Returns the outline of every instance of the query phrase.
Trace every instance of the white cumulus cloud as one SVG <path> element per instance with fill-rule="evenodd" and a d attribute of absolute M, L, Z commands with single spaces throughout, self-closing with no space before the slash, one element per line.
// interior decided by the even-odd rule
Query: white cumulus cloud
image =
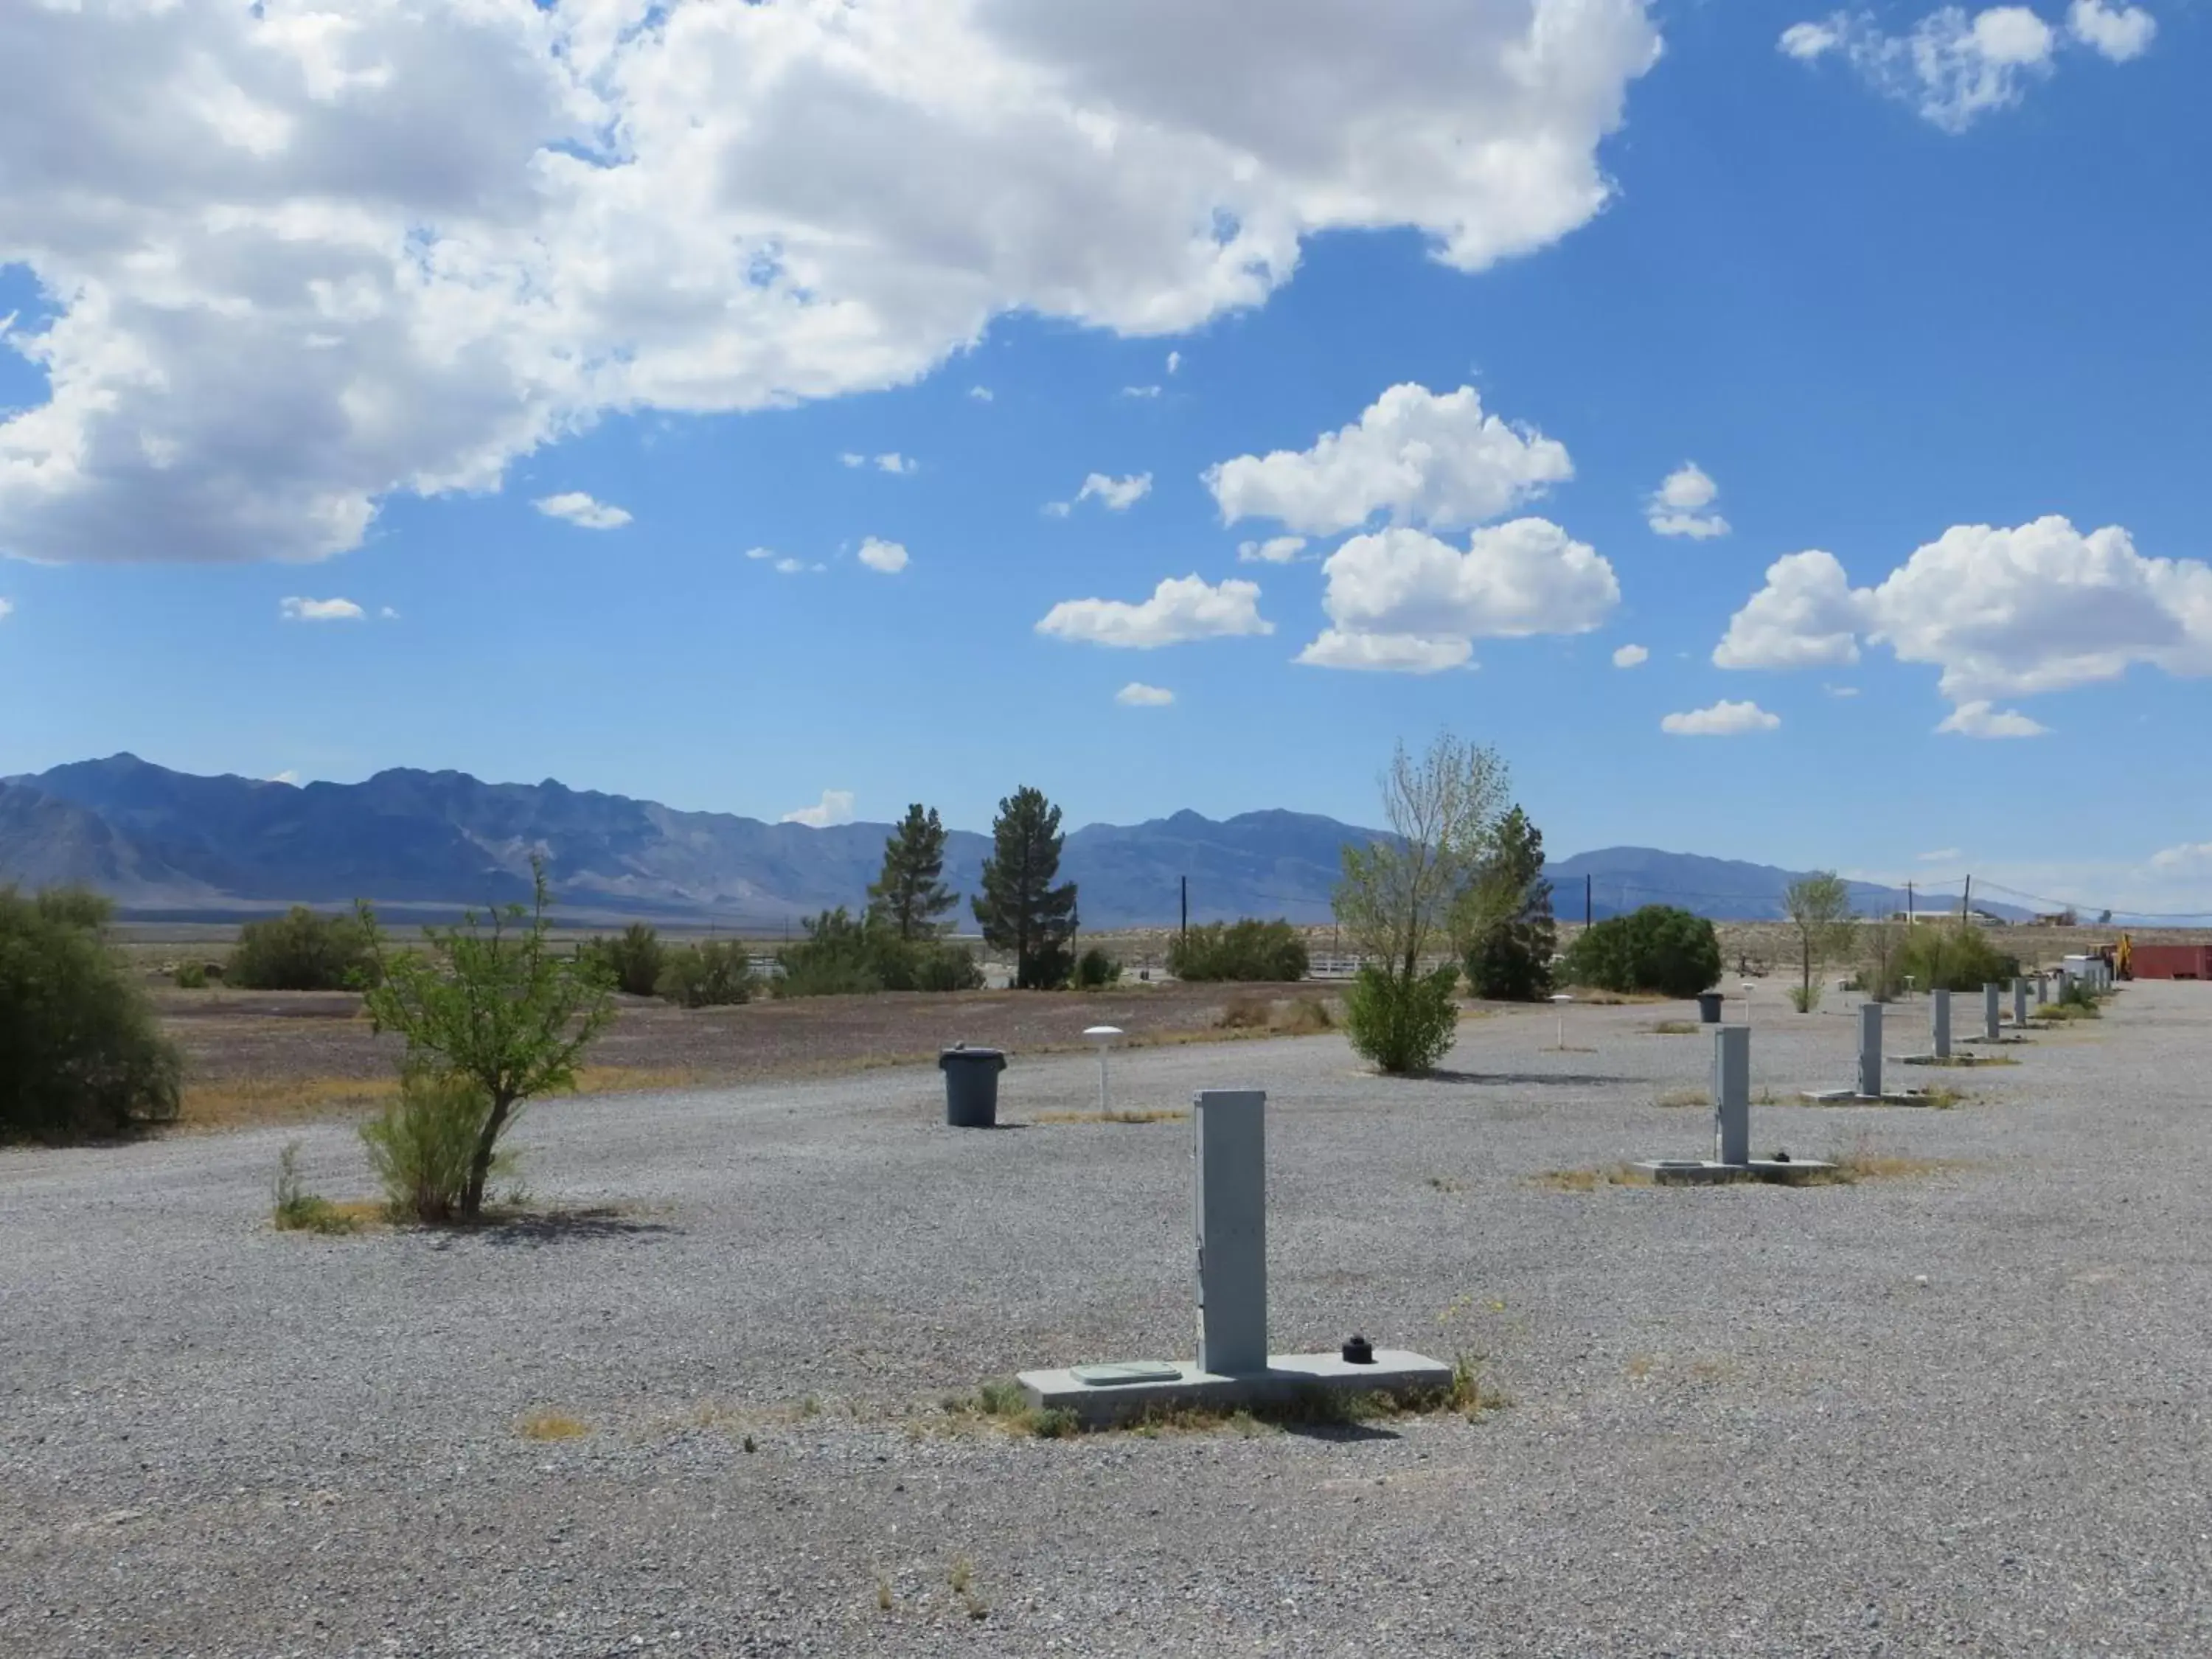
<path fill-rule="evenodd" d="M 1940 668 L 1939 688 L 1959 708 L 1942 729 L 1978 736 L 2030 736 L 2028 717 L 1990 707 L 1996 699 L 2032 696 L 2116 678 L 2138 665 L 2183 678 L 2212 677 L 2212 568 L 2200 561 L 2143 556 L 2124 529 L 2112 526 L 2084 534 L 2063 517 L 2050 516 L 2019 526 L 1957 526 L 1920 548 L 1875 587 L 1852 589 L 1840 563 L 1822 551 L 1791 555 L 1770 567 L 1765 585 L 1733 619 L 1713 660 L 1729 668 L 1789 668 L 1852 661 L 1863 640 L 1887 645 L 1899 660 Z"/>
<path fill-rule="evenodd" d="M 1632 643 L 1620 646 L 1612 654 L 1612 662 L 1616 668 L 1630 669 L 1642 665 L 1649 659 L 1650 651 L 1643 645 Z"/>
<path fill-rule="evenodd" d="M 1045 510 L 1053 516 L 1066 517 L 1076 506 L 1087 500 L 1098 500 L 1109 511 L 1124 512 L 1150 493 L 1153 477 L 1149 473 L 1118 478 L 1095 472 L 1089 474 L 1072 501 L 1049 503 Z"/>
<path fill-rule="evenodd" d="M 1038 632 L 1066 639 L 1116 647 L 1146 649 L 1211 638 L 1272 634 L 1274 626 L 1261 617 L 1256 608 L 1261 589 L 1254 582 L 1230 580 L 1212 586 L 1195 574 L 1183 578 L 1163 580 L 1149 599 L 1139 604 L 1091 599 L 1058 603 L 1036 626 Z"/>
<path fill-rule="evenodd" d="M 2128 62 L 2147 52 L 2155 35 L 2157 25 L 2151 14 L 2140 6 L 2108 6 L 2100 0 L 2075 0 L 2068 13 L 2068 33 L 2075 40 L 2115 63 Z"/>
<path fill-rule="evenodd" d="M 14 606 L 11 601 L 3 598 L 0 598 L 0 620 L 3 620 L 14 612 Z"/>
<path fill-rule="evenodd" d="M 1668 714 L 1661 720 L 1661 729 L 1667 734 L 1686 736 L 1733 736 L 1777 729 L 1782 724 L 1779 717 L 1747 701 L 1719 701 L 1708 707 L 1687 712 Z"/>
<path fill-rule="evenodd" d="M 1975 700 L 1960 704 L 1936 728 L 1936 732 L 1984 739 L 2024 738 L 2046 734 L 2048 728 L 2019 711 L 1997 708 L 1988 700 Z"/>
<path fill-rule="evenodd" d="M 43 399 L 0 422 L 0 549 L 41 560 L 318 558 L 357 545 L 386 495 L 496 487 L 511 462 L 613 411 L 720 412 L 761 409 L 909 383 L 983 337 L 994 318 L 1021 312 L 1133 337 L 1177 334 L 1264 301 L 1293 275 L 1306 239 L 1333 230 L 1413 227 L 1448 265 L 1469 272 L 1551 245 L 1592 219 L 1613 195 L 1598 151 L 1661 46 L 1645 0 L 1307 0 L 1254 27 L 1249 0 L 873 0 L 872 4 L 352 0 L 343 6 L 15 3 L 0 22 L 0 264 L 27 266 L 55 313 L 9 337 L 40 372 Z"/>
<path fill-rule="evenodd" d="M 1133 385 L 1122 386 L 1120 395 L 1125 398 L 1138 399 L 1156 399 L 1161 396 L 1163 388 L 1158 385 Z"/>
<path fill-rule="evenodd" d="M 1474 639 L 1585 633 L 1601 625 L 1620 601 L 1620 586 L 1609 562 L 1553 524 L 1540 519 L 1522 519 L 1472 532 L 1465 550 L 1418 530 L 1396 526 L 1349 539 L 1326 560 L 1323 607 L 1330 623 L 1328 633 L 1299 659 L 1324 665 L 1385 667 L 1403 664 L 1419 672 L 1465 662 Z M 1393 642 L 1364 651 L 1352 641 L 1370 635 Z M 1446 663 L 1443 642 L 1453 644 L 1456 659 Z"/>
<path fill-rule="evenodd" d="M 747 550 L 744 556 L 748 560 L 759 561 L 772 561 L 779 556 L 774 549 L 757 545 Z"/>
<path fill-rule="evenodd" d="M 1243 562 L 1285 563 L 1294 562 L 1309 544 L 1304 537 L 1285 535 L 1258 540 L 1248 540 L 1238 544 L 1238 560 Z"/>
<path fill-rule="evenodd" d="M 321 599 L 297 597 L 287 597 L 280 599 L 280 618 L 289 621 L 319 622 L 364 620 L 366 613 L 362 606 L 350 599 L 337 598 Z"/>
<path fill-rule="evenodd" d="M 895 452 L 878 455 L 875 459 L 875 465 L 882 471 L 898 476 L 910 476 L 921 471 L 919 462 Z"/>
<path fill-rule="evenodd" d="M 1115 701 L 1123 706 L 1148 708 L 1170 706 L 1176 700 L 1174 691 L 1133 681 L 1115 694 Z"/>
<path fill-rule="evenodd" d="M 2065 37 L 2030 8 L 2007 3 L 1972 13 L 1957 5 L 1938 8 L 1903 33 L 1887 32 L 1869 12 L 1837 12 L 1824 21 L 1801 22 L 1784 30 L 1778 45 L 1784 54 L 1808 64 L 1832 55 L 1841 57 L 1875 90 L 1914 106 L 1926 120 L 1948 132 L 1962 132 L 1983 115 L 2018 104 L 2030 84 L 2051 74 L 2064 39 L 2116 62 L 2125 62 L 2146 52 L 2155 33 L 2155 21 L 2140 7 L 2110 7 L 2100 0 L 2075 0 L 2068 15 Z"/>
<path fill-rule="evenodd" d="M 1646 502 L 1646 520 L 1654 532 L 1668 537 L 1706 539 L 1728 534 L 1729 527 L 1725 519 L 1711 508 L 1719 492 L 1716 482 L 1693 462 L 1687 462 L 1668 476 Z"/>
<path fill-rule="evenodd" d="M 570 491 L 538 498 L 534 504 L 540 513 L 583 528 L 596 530 L 609 530 L 626 526 L 633 520 L 631 514 L 619 507 L 599 501 L 586 492 Z"/>
<path fill-rule="evenodd" d="M 800 824 L 817 829 L 851 823 L 854 819 L 856 800 L 854 792 L 825 788 L 817 804 L 799 809 L 783 815 L 781 822 Z"/>
<path fill-rule="evenodd" d="M 1310 449 L 1242 456 L 1217 465 L 1203 475 L 1226 524 L 1253 518 L 1275 519 L 1292 531 L 1324 535 L 1364 526 L 1379 513 L 1396 521 L 1433 529 L 1462 529 L 1500 515 L 1573 474 L 1565 447 L 1485 411 L 1477 392 L 1468 386 L 1443 395 L 1409 382 L 1390 387 L 1352 424 L 1320 437 Z"/>
<path fill-rule="evenodd" d="M 1733 669 L 1789 669 L 1854 663 L 1859 657 L 1858 634 L 1863 625 L 1863 610 L 1842 565 L 1832 554 L 1816 550 L 1784 556 L 1769 567 L 1765 585 L 1731 619 L 1728 631 L 1711 655 L 1716 665 Z"/>
<path fill-rule="evenodd" d="M 270 776 L 264 781 L 291 787 L 298 787 L 300 775 L 296 769 L 287 769 Z"/>
<path fill-rule="evenodd" d="M 1472 641 L 1463 637 L 1352 632 L 1327 628 L 1300 653 L 1296 661 L 1310 665 L 1357 671 L 1426 674 L 1466 666 L 1472 661 Z"/>
<path fill-rule="evenodd" d="M 863 541 L 857 556 L 860 562 L 868 568 L 884 574 L 896 574 L 905 569 L 909 562 L 908 550 L 901 544 L 869 537 Z"/>
<path fill-rule="evenodd" d="M 970 386 L 968 395 L 971 399 L 981 402 L 988 403 L 994 400 L 994 394 L 991 388 L 981 385 Z"/>
<path fill-rule="evenodd" d="M 1181 353 L 1176 350 L 1172 350 L 1168 353 L 1165 362 L 1166 373 L 1171 376 L 1178 373 L 1182 360 Z"/>

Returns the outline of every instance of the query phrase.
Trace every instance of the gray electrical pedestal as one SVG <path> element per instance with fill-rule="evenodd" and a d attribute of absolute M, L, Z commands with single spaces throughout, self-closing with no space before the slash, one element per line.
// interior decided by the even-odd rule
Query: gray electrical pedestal
<path fill-rule="evenodd" d="M 1267 1252 L 1265 1204 L 1265 1094 L 1259 1091 L 1208 1091 L 1197 1094 L 1194 1110 L 1194 1192 L 1198 1312 L 1197 1365 L 1201 1370 L 1228 1375 L 1265 1370 L 1267 1363 Z"/>
<path fill-rule="evenodd" d="M 1795 1183 L 1834 1166 L 1817 1159 L 1753 1158 L 1750 1153 L 1750 1027 L 1739 1025 L 1714 1028 L 1711 1078 L 1715 1114 L 1716 1157 L 1712 1159 L 1654 1159 L 1635 1165 L 1659 1184 L 1712 1184 L 1738 1181 Z"/>
<path fill-rule="evenodd" d="M 1938 1060 L 1949 1059 L 1952 1054 L 1951 993 L 1948 988 L 1937 988 L 1931 992 L 1931 1032 L 1933 1057 Z"/>
<path fill-rule="evenodd" d="M 2013 1022 L 2015 1030 L 2025 1030 L 2028 1018 L 2028 986 L 2026 978 L 2017 977 L 2012 981 Z"/>
<path fill-rule="evenodd" d="M 1926 1091 L 1885 1091 L 1883 1071 L 1884 1006 L 1869 999 L 1860 1006 L 1856 1083 L 1854 1088 L 1802 1091 L 1802 1098 L 1819 1104 L 1924 1104 Z"/>
<path fill-rule="evenodd" d="M 1265 1092 L 1256 1091 L 1206 1091 L 1194 1099 L 1193 1176 L 1198 1326 L 1196 1363 L 1149 1361 L 1019 1372 L 1017 1381 L 1032 1407 L 1069 1411 L 1084 1425 L 1104 1425 L 1142 1416 L 1148 1410 L 1196 1406 L 1224 1409 L 1285 1404 L 1316 1393 L 1419 1395 L 1450 1387 L 1452 1367 L 1410 1351 L 1373 1347 L 1370 1358 L 1355 1360 L 1339 1353 L 1270 1355 L 1267 1346 Z"/>

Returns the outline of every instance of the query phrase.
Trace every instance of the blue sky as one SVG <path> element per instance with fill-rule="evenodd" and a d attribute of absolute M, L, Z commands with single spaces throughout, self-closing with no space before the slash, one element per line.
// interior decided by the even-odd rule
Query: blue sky
<path fill-rule="evenodd" d="M 238 70 L 231 103 L 122 72 L 90 113 L 32 109 L 0 82 L 0 141 L 31 160 L 0 183 L 0 773 L 128 749 L 179 769 L 349 781 L 389 765 L 456 768 L 774 817 L 806 807 L 881 819 L 920 799 L 977 828 L 1017 782 L 1044 787 L 1077 822 L 1288 806 L 1365 822 L 1390 744 L 1447 726 L 1499 748 L 1555 855 L 1620 842 L 1901 878 L 1974 871 L 2024 890 L 2148 909 L 2212 909 L 2212 787 L 2201 766 L 2212 611 L 2198 467 L 2211 435 L 2203 15 L 2181 4 L 1968 12 L 1511 1 L 1344 8 L 1334 26 L 1396 11 L 1403 30 L 1246 42 L 1230 5 L 878 7 L 916 76 L 952 46 L 1074 86 L 1068 131 L 1124 122 L 1113 154 L 1065 161 L 1038 112 L 924 88 L 896 121 L 799 115 L 702 161 L 646 124 L 672 100 L 742 101 L 772 26 L 802 53 L 830 25 L 804 3 L 767 22 L 696 3 L 647 27 L 614 0 L 474 30 L 444 55 L 488 54 L 465 100 L 393 6 L 274 79 L 248 16 L 196 43 Z M 399 88 L 455 130 L 458 159 L 392 155 L 388 178 L 314 161 L 320 123 Z M 136 23 L 119 0 L 76 19 L 0 21 L 0 55 L 60 85 Z M 618 238 L 544 181 L 568 154 L 639 170 Z M 1553 31 L 1553 74 L 1535 93 L 1495 79 L 1534 19 Z M 213 210 L 286 228 L 250 268 L 203 233 Z M 703 223 L 771 137 L 808 162 Z M 741 316 L 704 313 L 698 276 L 743 247 Z M 1435 161 L 1459 137 L 1491 143 L 1508 184 Z M 1229 53 L 1218 96 L 1176 85 L 1181 54 Z M 509 283 L 506 238 L 526 232 L 553 264 Z M 1662 513 L 1653 496 L 1689 462 L 1711 483 Z M 1214 200 L 1213 248 L 1188 246 L 1192 204 Z M 938 170 L 871 187 L 941 139 Z M 68 144 L 29 146 L 13 124 L 44 116 Z M 1288 562 L 1239 557 L 1305 526 Z M 540 108 L 554 46 L 576 81 Z M 1184 605 L 1122 611 L 1190 577 Z"/>

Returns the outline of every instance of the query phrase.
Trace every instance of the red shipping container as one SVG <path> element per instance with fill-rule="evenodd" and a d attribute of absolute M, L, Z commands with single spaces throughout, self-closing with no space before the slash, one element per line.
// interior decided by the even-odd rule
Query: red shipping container
<path fill-rule="evenodd" d="M 2137 945 L 2133 947 L 2131 966 L 2136 979 L 2212 980 L 2212 945 Z"/>

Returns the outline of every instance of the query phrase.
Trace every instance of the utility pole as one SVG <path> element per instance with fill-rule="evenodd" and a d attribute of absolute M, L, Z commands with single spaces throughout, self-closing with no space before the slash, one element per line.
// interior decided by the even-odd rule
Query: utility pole
<path fill-rule="evenodd" d="M 1970 908 L 1972 878 L 1970 874 L 1966 877 L 1962 896 L 1960 913 L 1960 922 L 1962 927 L 1968 923 L 1971 913 Z"/>
<path fill-rule="evenodd" d="M 1181 936 L 1187 945 L 1188 918 L 1188 875 L 1180 878 L 1181 891 L 1181 916 L 1180 929 Z"/>
<path fill-rule="evenodd" d="M 1913 925 L 1915 919 L 1915 904 L 1914 883 L 1909 879 L 1906 884 L 1907 900 L 1907 915 L 1908 930 Z"/>
<path fill-rule="evenodd" d="M 1592 878 L 1591 873 L 1586 872 L 1585 878 L 1585 929 L 1592 926 L 1593 917 Z"/>

